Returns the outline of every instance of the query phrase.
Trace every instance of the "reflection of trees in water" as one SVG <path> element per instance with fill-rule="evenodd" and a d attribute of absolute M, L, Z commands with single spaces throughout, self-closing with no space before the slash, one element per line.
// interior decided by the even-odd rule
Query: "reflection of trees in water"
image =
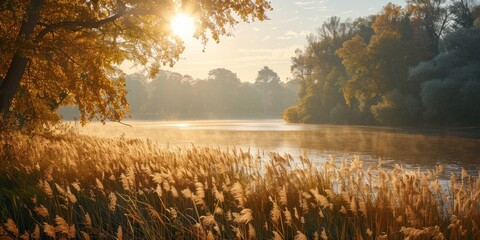
<path fill-rule="evenodd" d="M 480 159 L 480 140 L 459 137 L 447 135 L 427 135 L 419 133 L 406 133 L 392 132 L 381 130 L 370 130 L 366 131 L 347 128 L 340 130 L 334 127 L 310 134 L 306 132 L 302 133 L 302 147 L 347 152 L 353 152 L 370 153 L 381 158 L 400 160 L 404 163 L 411 163 L 434 164 L 438 162 L 449 162 L 464 161 L 471 162 Z"/>

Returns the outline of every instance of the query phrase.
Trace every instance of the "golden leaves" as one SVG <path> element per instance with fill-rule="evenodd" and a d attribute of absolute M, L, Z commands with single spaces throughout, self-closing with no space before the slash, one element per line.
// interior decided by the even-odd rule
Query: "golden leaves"
<path fill-rule="evenodd" d="M 21 82 L 22 94 L 18 94 L 14 103 L 14 111 L 33 122 L 60 121 L 55 109 L 64 105 L 77 105 L 80 112 L 82 125 L 95 118 L 104 121 L 109 120 L 118 121 L 127 116 L 129 108 L 126 98 L 125 83 L 122 72 L 119 66 L 123 61 L 128 60 L 147 69 L 151 76 L 155 75 L 162 65 L 173 66 L 184 49 L 182 41 L 172 35 L 168 21 L 180 8 L 187 8 L 196 15 L 198 27 L 196 37 L 206 43 L 210 37 L 218 42 L 221 35 L 229 35 L 228 29 L 238 23 L 237 18 L 243 21 L 265 20 L 267 11 L 272 10 L 269 2 L 262 0 L 249 1 L 239 0 L 229 1 L 207 0 L 186 2 L 182 5 L 177 1 L 142 1 L 138 0 L 118 1 L 63 1 L 45 1 L 41 10 L 41 24 L 37 25 L 31 39 L 27 40 L 28 57 L 30 63 Z M 0 53 L 3 57 L 0 61 L 0 76 L 5 75 L 13 55 L 18 49 L 17 33 L 22 21 L 22 11 L 26 11 L 28 5 L 21 1 L 16 3 L 10 8 L 2 8 L 0 19 Z"/>

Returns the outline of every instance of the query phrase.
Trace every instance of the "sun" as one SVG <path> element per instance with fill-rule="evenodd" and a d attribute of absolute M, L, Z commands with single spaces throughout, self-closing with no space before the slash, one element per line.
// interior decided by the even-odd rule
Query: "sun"
<path fill-rule="evenodd" d="M 195 31 L 195 27 L 194 20 L 192 17 L 185 14 L 179 14 L 173 18 L 171 24 L 172 29 L 175 34 L 179 36 L 183 39 L 191 38 L 193 35 Z"/>

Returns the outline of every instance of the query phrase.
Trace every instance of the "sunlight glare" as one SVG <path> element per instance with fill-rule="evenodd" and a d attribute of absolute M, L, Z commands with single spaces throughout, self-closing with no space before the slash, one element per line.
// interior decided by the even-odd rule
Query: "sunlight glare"
<path fill-rule="evenodd" d="M 185 14 L 180 14 L 176 16 L 175 16 L 171 23 L 172 29 L 176 35 L 180 36 L 184 40 L 188 38 L 192 37 L 195 31 L 195 27 L 193 18 Z"/>

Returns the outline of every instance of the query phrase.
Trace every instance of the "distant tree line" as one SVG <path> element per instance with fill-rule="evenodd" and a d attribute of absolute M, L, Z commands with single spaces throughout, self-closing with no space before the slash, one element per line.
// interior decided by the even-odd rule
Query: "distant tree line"
<path fill-rule="evenodd" d="M 292 58 L 291 70 L 295 81 L 300 85 L 296 104 L 284 111 L 283 116 L 289 122 L 314 123 L 357 124 L 455 126 L 480 126 L 480 7 L 476 1 L 468 0 L 447 1 L 443 0 L 409 0 L 405 7 L 388 4 L 378 14 L 353 20 L 342 21 L 337 17 L 331 17 L 313 34 L 307 37 L 306 49 L 296 51 L 296 56 Z"/>
<path fill-rule="evenodd" d="M 257 80 L 253 83 L 243 82 L 232 71 L 222 68 L 218 68 L 210 71 L 207 79 L 195 79 L 191 76 L 169 71 L 161 71 L 151 80 L 144 75 L 139 73 L 126 76 L 127 99 L 129 104 L 131 117 L 135 119 L 160 120 L 195 119 L 264 118 L 280 118 L 283 110 L 295 103 L 297 87 L 294 81 L 282 82 L 277 74 L 267 66 L 258 72 Z M 70 120 L 78 115 L 74 108 L 62 108 L 62 115 Z"/>

